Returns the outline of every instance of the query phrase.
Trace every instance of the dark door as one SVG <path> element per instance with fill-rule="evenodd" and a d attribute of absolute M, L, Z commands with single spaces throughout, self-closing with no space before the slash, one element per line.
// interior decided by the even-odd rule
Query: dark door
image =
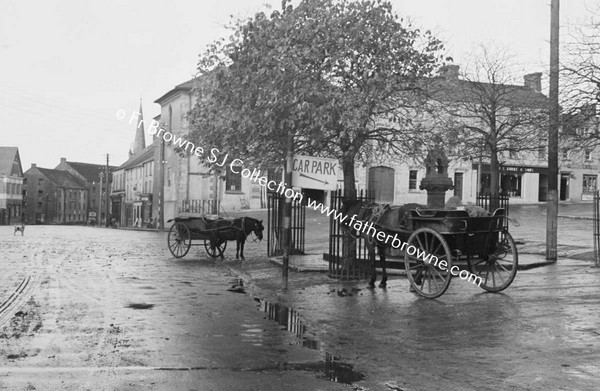
<path fill-rule="evenodd" d="M 463 173 L 456 172 L 454 175 L 454 196 L 455 196 L 459 197 L 462 201 L 463 195 Z"/>
<path fill-rule="evenodd" d="M 539 190 L 538 201 L 542 202 L 546 202 L 547 200 L 548 184 L 548 176 L 545 174 L 540 174 L 539 177 Z"/>
<path fill-rule="evenodd" d="M 375 202 L 388 203 L 393 203 L 394 199 L 394 169 L 388 167 L 381 166 L 369 168 L 369 191 L 375 196 Z"/>
<path fill-rule="evenodd" d="M 561 174 L 560 189 L 560 199 L 561 201 L 568 200 L 569 198 L 569 174 Z"/>

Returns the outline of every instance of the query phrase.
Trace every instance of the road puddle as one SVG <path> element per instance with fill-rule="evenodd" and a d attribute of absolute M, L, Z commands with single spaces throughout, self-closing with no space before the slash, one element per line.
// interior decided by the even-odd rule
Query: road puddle
<path fill-rule="evenodd" d="M 318 377 L 339 383 L 350 384 L 364 379 L 364 374 L 354 371 L 352 365 L 342 362 L 336 357 L 324 350 L 323 345 L 320 341 L 307 335 L 307 330 L 306 326 L 302 321 L 297 311 L 292 308 L 276 303 L 272 303 L 262 299 L 254 298 L 258 305 L 260 311 L 266 313 L 268 319 L 273 320 L 280 324 L 282 328 L 294 334 L 297 340 L 296 344 L 301 346 L 321 352 L 324 356 L 324 360 L 312 363 L 284 363 L 283 368 L 289 370 L 299 370 L 316 372 Z"/>

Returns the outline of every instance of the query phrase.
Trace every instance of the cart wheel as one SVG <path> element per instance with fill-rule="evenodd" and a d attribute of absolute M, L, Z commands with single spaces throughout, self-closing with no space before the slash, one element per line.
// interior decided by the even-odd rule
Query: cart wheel
<path fill-rule="evenodd" d="M 428 228 L 420 228 L 413 232 L 408 239 L 405 251 L 405 265 L 407 276 L 412 287 L 419 295 L 432 299 L 441 296 L 447 289 L 450 283 L 452 275 L 449 271 L 452 266 L 452 255 L 449 247 L 445 239 L 435 230 Z M 417 250 L 413 255 L 409 255 L 407 250 L 410 246 L 414 246 Z M 430 257 L 429 255 L 437 257 L 437 267 L 435 259 L 429 258 L 425 261 L 422 257 Z M 443 269 L 439 267 L 441 261 L 447 262 Z M 425 253 L 420 257 L 416 257 L 423 252 Z"/>
<path fill-rule="evenodd" d="M 227 241 L 225 241 L 218 246 L 212 247 L 210 243 L 210 240 L 204 240 L 204 244 L 207 254 L 213 258 L 217 258 L 221 256 L 224 252 L 226 248 L 227 244 Z"/>
<path fill-rule="evenodd" d="M 179 222 L 175 222 L 170 229 L 168 235 L 168 247 L 172 255 L 177 258 L 181 258 L 187 254 L 191 246 L 191 236 L 189 228 L 183 223 Z"/>
<path fill-rule="evenodd" d="M 494 237 L 499 239 L 492 244 L 488 254 L 484 256 L 471 261 L 470 264 L 471 272 L 481 278 L 481 282 L 480 287 L 489 292 L 499 292 L 507 288 L 513 281 L 516 275 L 518 267 L 518 255 L 515 243 L 511 235 L 506 231 L 501 231 Z"/>

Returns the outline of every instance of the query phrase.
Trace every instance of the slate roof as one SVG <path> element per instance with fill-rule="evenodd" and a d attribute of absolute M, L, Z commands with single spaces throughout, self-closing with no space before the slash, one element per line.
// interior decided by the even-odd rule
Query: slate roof
<path fill-rule="evenodd" d="M 548 97 L 541 93 L 536 92 L 531 88 L 527 86 L 504 84 L 496 84 L 458 79 L 447 79 L 443 77 L 438 77 L 429 81 L 426 87 L 435 99 L 440 101 L 455 102 L 482 102 L 488 103 L 482 96 L 492 97 L 501 100 L 501 107 L 541 108 L 548 108 Z"/>
<path fill-rule="evenodd" d="M 85 184 L 83 183 L 76 177 L 67 171 L 66 171 L 36 167 L 46 178 L 57 186 L 60 187 L 78 188 L 85 189 Z"/>
<path fill-rule="evenodd" d="M 12 172 L 13 168 L 14 161 L 18 158 L 18 147 L 4 147 L 0 146 L 0 175 L 10 176 Z M 19 161 L 20 164 L 20 158 Z"/>
<path fill-rule="evenodd" d="M 78 162 L 71 162 L 67 161 L 66 163 L 81 175 L 89 182 L 98 181 L 100 171 L 104 171 L 106 166 L 104 165 L 86 163 Z M 109 166 L 109 172 L 117 168 L 116 166 Z"/>
<path fill-rule="evenodd" d="M 132 168 L 154 160 L 154 154 L 155 144 L 151 144 L 145 151 L 137 155 L 132 156 L 132 157 L 120 166 L 114 170 L 124 170 Z"/>
<path fill-rule="evenodd" d="M 189 92 L 191 91 L 193 87 L 194 79 L 192 79 L 178 85 L 173 89 L 168 92 L 159 98 L 155 100 L 155 103 L 159 104 L 159 105 L 173 95 L 174 95 L 178 92 Z"/>

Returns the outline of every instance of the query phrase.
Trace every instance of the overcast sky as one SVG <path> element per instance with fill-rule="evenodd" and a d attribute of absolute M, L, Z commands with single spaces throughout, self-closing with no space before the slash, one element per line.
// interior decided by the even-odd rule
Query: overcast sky
<path fill-rule="evenodd" d="M 127 152 L 134 138 L 134 127 L 116 118 L 116 110 L 136 111 L 142 97 L 145 120 L 160 114 L 154 100 L 194 75 L 198 55 L 206 45 L 225 34 L 224 26 L 232 15 L 239 17 L 248 16 L 268 4 L 279 8 L 280 1 L 251 0 L 129 1 L 105 0 L 100 1 L 78 0 L 0 0 L 0 146 L 19 146 L 24 172 L 33 162 L 43 167 L 54 168 L 63 156 L 72 161 L 104 163 L 106 152 L 110 154 L 111 164 L 119 165 L 127 159 Z M 459 64 L 478 42 L 492 42 L 509 47 L 515 55 L 522 73 L 541 72 L 548 74 L 550 0 L 392 0 L 397 14 L 410 17 L 418 27 L 435 30 L 445 42 L 449 53 Z M 561 27 L 586 15 L 586 5 L 592 1 L 570 0 L 561 3 Z"/>

